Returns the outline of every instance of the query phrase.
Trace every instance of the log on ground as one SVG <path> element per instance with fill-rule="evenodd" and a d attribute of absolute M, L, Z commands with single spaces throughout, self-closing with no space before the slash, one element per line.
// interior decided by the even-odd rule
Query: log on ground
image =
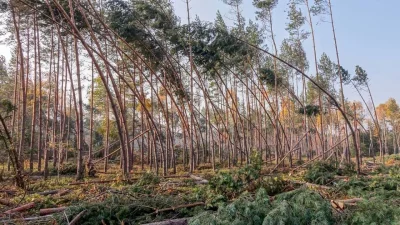
<path fill-rule="evenodd" d="M 141 225 L 187 225 L 190 218 L 182 218 L 178 219 L 175 219 L 162 221 L 158 222 L 143 224 Z"/>
<path fill-rule="evenodd" d="M 3 213 L 6 214 L 13 214 L 13 213 L 25 211 L 30 209 L 34 207 L 35 205 L 35 203 L 33 202 L 26 204 L 12 209 L 8 210 L 5 212 Z"/>

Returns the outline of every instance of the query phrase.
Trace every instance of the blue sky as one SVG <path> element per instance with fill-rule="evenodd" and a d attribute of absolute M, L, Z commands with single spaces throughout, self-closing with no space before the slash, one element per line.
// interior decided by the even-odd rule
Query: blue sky
<path fill-rule="evenodd" d="M 398 93 L 400 89 L 400 75 L 397 66 L 400 62 L 400 43 L 399 39 L 400 33 L 399 27 L 400 18 L 400 14 L 398 10 L 400 7 L 400 0 L 332 0 L 333 9 L 340 56 L 342 66 L 352 74 L 356 65 L 359 65 L 366 70 L 370 78 L 370 84 L 376 105 L 384 102 L 390 97 L 394 97 L 400 104 L 400 97 Z M 214 21 L 217 10 L 220 10 L 225 19 L 228 24 L 234 22 L 229 18 L 234 18 L 229 13 L 229 8 L 219 0 L 190 0 L 192 19 L 196 14 L 203 20 L 210 21 Z M 317 53 L 320 56 L 324 51 L 330 56 L 332 60 L 336 60 L 332 31 L 330 24 L 325 22 L 320 21 L 315 28 Z M 285 30 L 287 19 L 287 6 L 288 0 L 280 0 L 279 4 L 273 13 L 274 27 L 276 31 L 276 37 L 279 42 L 288 36 Z M 250 19 L 255 20 L 255 10 L 252 4 L 252 0 L 243 0 L 242 11 L 247 20 Z M 175 8 L 176 14 L 181 17 L 183 22 L 187 21 L 185 0 L 173 0 Z M 309 73 L 313 73 L 313 60 L 312 43 L 311 38 L 304 44 L 310 64 L 310 69 Z M 345 88 L 345 95 L 350 99 L 359 99 L 357 93 L 350 88 Z"/>
<path fill-rule="evenodd" d="M 369 74 L 371 87 L 376 104 L 385 102 L 389 97 L 393 97 L 400 103 L 400 97 L 398 93 L 400 89 L 399 85 L 400 81 L 399 70 L 397 67 L 400 63 L 400 43 L 399 39 L 400 33 L 399 27 L 400 15 L 398 9 L 400 9 L 400 0 L 332 0 L 334 16 L 340 55 L 342 65 L 353 74 L 356 65 L 362 66 Z M 217 10 L 220 10 L 225 19 L 227 24 L 233 24 L 233 16 L 229 14 L 230 8 L 222 3 L 220 0 L 191 0 L 190 4 L 192 17 L 193 19 L 197 15 L 203 20 L 210 21 L 214 21 Z M 318 56 L 325 52 L 334 60 L 336 59 L 330 23 L 319 22 L 315 29 L 316 31 L 317 52 Z M 278 6 L 274 11 L 274 25 L 276 37 L 279 42 L 288 35 L 285 29 L 287 20 L 287 16 L 286 12 L 288 0 L 281 0 Z M 187 21 L 185 0 L 172 0 L 177 15 L 182 18 L 182 22 Z M 248 19 L 254 20 L 254 9 L 252 5 L 252 0 L 243 0 L 244 4 L 242 5 L 243 15 Z M 310 67 L 313 68 L 312 51 L 312 44 L 311 39 L 305 42 L 305 47 L 310 63 Z M 345 94 L 350 99 L 358 99 L 356 92 L 350 88 L 345 88 Z M 5 55 L 7 59 L 11 56 L 8 47 L 0 45 L 0 55 Z M 314 71 L 310 68 L 309 74 Z"/>

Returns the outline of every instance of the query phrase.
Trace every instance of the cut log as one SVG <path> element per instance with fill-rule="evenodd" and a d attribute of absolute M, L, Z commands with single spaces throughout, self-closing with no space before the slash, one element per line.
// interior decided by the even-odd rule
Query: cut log
<path fill-rule="evenodd" d="M 67 194 L 71 191 L 70 189 L 67 189 L 59 191 L 57 195 L 59 196 L 63 196 Z"/>
<path fill-rule="evenodd" d="M 184 205 L 180 205 L 173 207 L 166 208 L 162 209 L 158 209 L 152 214 L 156 214 L 164 212 L 174 211 L 178 209 L 185 208 L 191 208 L 199 206 L 203 206 L 206 204 L 203 202 L 195 202 L 197 203 L 193 203 Z"/>
<path fill-rule="evenodd" d="M 312 188 L 321 189 L 327 190 L 332 189 L 328 186 L 320 185 L 306 182 L 298 181 L 291 181 L 292 183 L 297 184 L 304 185 L 309 188 Z"/>
<path fill-rule="evenodd" d="M 339 208 L 339 205 L 337 204 L 338 203 L 333 200 L 330 201 L 332 207 L 336 209 Z"/>
<path fill-rule="evenodd" d="M 32 202 L 15 208 L 13 209 L 7 210 L 7 211 L 3 213 L 8 214 L 13 214 L 13 213 L 25 211 L 30 209 L 34 207 L 36 205 L 34 204 L 36 203 Z"/>
<path fill-rule="evenodd" d="M 60 207 L 58 208 L 50 208 L 40 209 L 39 214 L 41 216 L 57 213 L 62 212 L 68 207 Z"/>
<path fill-rule="evenodd" d="M 0 190 L 0 193 L 6 193 L 8 195 L 12 195 L 12 196 L 16 195 L 17 191 L 11 190 Z"/>
<path fill-rule="evenodd" d="M 322 185 L 312 184 L 314 183 L 308 183 L 308 182 L 305 184 L 308 188 L 312 188 L 321 189 L 327 190 L 331 189 L 330 187 Z"/>
<path fill-rule="evenodd" d="M 167 176 L 163 176 L 162 178 L 168 179 L 169 178 L 188 178 L 191 176 L 189 175 L 171 175 Z"/>
<path fill-rule="evenodd" d="M 48 190 L 50 191 L 46 191 L 38 193 L 40 195 L 46 196 L 47 195 L 53 195 L 58 193 L 60 191 L 58 190 Z"/>
<path fill-rule="evenodd" d="M 368 166 L 374 166 L 377 164 L 371 161 L 367 161 L 366 164 Z"/>
<path fill-rule="evenodd" d="M 81 212 L 76 216 L 75 217 L 69 224 L 70 225 L 74 225 L 78 223 L 79 219 L 83 216 L 86 211 L 87 210 L 84 210 Z"/>
<path fill-rule="evenodd" d="M 162 221 L 158 222 L 143 224 L 141 225 L 187 225 L 190 218 L 182 218 L 178 219 L 175 219 Z"/>
<path fill-rule="evenodd" d="M 43 176 L 29 176 L 28 178 L 31 180 L 39 180 L 43 178 Z"/>
<path fill-rule="evenodd" d="M 335 200 L 337 201 L 345 203 L 356 203 L 363 200 L 363 198 L 355 198 L 351 199 L 339 200 Z"/>
<path fill-rule="evenodd" d="M 113 180 L 100 180 L 94 181 L 78 182 L 74 182 L 69 184 L 70 186 L 77 185 L 89 184 L 93 184 L 108 183 L 116 182 L 119 181 L 115 179 Z"/>
<path fill-rule="evenodd" d="M 335 179 L 340 180 L 347 180 L 350 178 L 347 176 L 339 176 L 338 175 L 334 176 Z"/>
<path fill-rule="evenodd" d="M 126 182 L 130 183 L 129 182 L 138 180 L 140 178 L 131 178 L 128 180 L 116 180 L 118 179 L 110 180 L 101 180 L 91 181 L 81 182 L 77 182 L 69 183 L 68 185 L 72 186 L 75 185 L 93 184 L 109 183 L 116 182 Z"/>
<path fill-rule="evenodd" d="M 191 178 L 195 180 L 196 182 L 196 184 L 208 184 L 209 181 L 205 179 L 198 176 L 192 175 L 193 174 L 189 175 L 190 177 Z"/>
<path fill-rule="evenodd" d="M 0 204 L 7 206 L 11 206 L 14 204 L 8 199 L 0 199 Z"/>
<path fill-rule="evenodd" d="M 47 216 L 30 217 L 24 218 L 12 219 L 4 220 L 0 220 L 0 224 L 20 224 L 22 220 L 23 221 L 26 222 L 31 221 L 35 221 L 36 223 L 34 224 L 39 224 L 39 220 L 41 225 L 44 222 L 49 221 L 54 221 L 54 220 L 53 216 L 49 215 L 45 215 Z M 44 223 L 47 224 L 54 224 L 52 223 Z"/>
<path fill-rule="evenodd" d="M 355 205 L 356 205 L 356 203 L 363 200 L 362 198 L 352 198 L 354 199 L 338 200 L 331 200 L 331 205 L 335 208 L 341 209 L 342 210 L 346 208 L 346 206 Z"/>

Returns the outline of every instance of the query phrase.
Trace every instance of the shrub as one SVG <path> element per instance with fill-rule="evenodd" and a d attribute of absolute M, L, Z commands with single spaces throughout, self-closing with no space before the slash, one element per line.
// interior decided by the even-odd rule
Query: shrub
<path fill-rule="evenodd" d="M 308 182 L 314 183 L 316 184 L 325 185 L 331 182 L 336 174 L 337 174 L 337 170 L 335 166 L 331 163 L 327 162 L 320 161 L 322 162 L 317 162 L 308 167 L 308 169 L 304 175 L 304 179 Z"/>
<path fill-rule="evenodd" d="M 284 192 L 288 185 L 288 182 L 282 179 L 284 178 L 280 177 L 264 177 L 261 181 L 261 182 L 260 186 L 265 189 L 268 195 L 273 196 L 281 193 Z"/>
<path fill-rule="evenodd" d="M 337 174 L 338 175 L 343 176 L 348 175 L 352 175 L 356 174 L 355 167 L 355 163 L 353 162 L 345 162 L 347 163 L 343 163 L 339 169 L 338 167 Z"/>
<path fill-rule="evenodd" d="M 72 163 L 68 163 L 61 165 L 59 170 L 59 174 L 62 175 L 75 175 L 77 171 L 77 167 L 76 164 Z M 49 172 L 51 176 L 52 174 L 53 176 L 58 174 L 57 170 L 58 170 L 57 166 L 56 168 L 51 168 Z"/>
<path fill-rule="evenodd" d="M 159 184 L 160 182 L 160 178 L 156 175 L 155 174 L 150 172 L 145 172 L 147 173 L 142 174 L 138 181 L 137 180 L 137 185 L 142 185 L 140 186 L 148 185 L 152 185 Z"/>
<path fill-rule="evenodd" d="M 395 154 L 393 155 L 392 155 L 388 158 L 395 160 L 396 161 L 400 161 L 400 154 Z"/>
<path fill-rule="evenodd" d="M 216 195 L 223 195 L 229 198 L 234 198 L 240 195 L 244 191 L 250 189 L 255 190 L 254 185 L 258 186 L 258 180 L 260 176 L 262 162 L 259 157 L 257 153 L 254 153 L 251 158 L 252 164 L 248 165 L 237 170 L 226 172 L 220 172 L 214 177 L 210 180 L 208 188 L 209 188 L 209 191 Z"/>
<path fill-rule="evenodd" d="M 400 179 L 400 166 L 397 165 L 392 167 L 389 170 L 389 176 L 393 178 Z"/>

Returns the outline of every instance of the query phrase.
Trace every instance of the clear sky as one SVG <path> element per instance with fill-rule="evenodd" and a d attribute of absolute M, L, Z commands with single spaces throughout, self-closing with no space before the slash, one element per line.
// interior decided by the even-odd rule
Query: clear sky
<path fill-rule="evenodd" d="M 332 0 L 338 42 L 341 61 L 342 66 L 354 74 L 354 69 L 356 65 L 362 66 L 369 74 L 371 87 L 375 100 L 377 104 L 384 102 L 390 97 L 394 97 L 400 103 L 400 97 L 399 93 L 400 87 L 400 75 L 397 67 L 400 62 L 400 43 L 399 39 L 400 33 L 399 25 L 400 19 L 400 0 Z M 227 24 L 232 24 L 232 17 L 229 13 L 230 9 L 219 0 L 191 0 L 190 4 L 191 8 L 190 11 L 193 19 L 197 14 L 202 20 L 210 21 L 214 21 L 217 10 L 220 10 L 225 19 Z M 315 29 L 317 46 L 317 54 L 320 55 L 325 52 L 330 56 L 332 60 L 336 60 L 332 32 L 330 24 L 323 22 L 319 22 Z M 285 29 L 287 21 L 287 4 L 288 0 L 281 0 L 278 6 L 274 11 L 274 27 L 276 31 L 276 37 L 279 42 L 288 35 Z M 177 15 L 182 18 L 182 23 L 187 21 L 185 0 L 172 0 Z M 250 19 L 254 20 L 255 10 L 252 4 L 252 0 L 243 0 L 242 11 L 247 20 Z M 311 39 L 305 42 L 305 47 L 310 64 L 311 69 L 313 66 L 312 44 Z M 350 88 L 346 88 L 345 93 L 349 99 L 357 99 L 357 93 Z M 7 59 L 10 57 L 9 47 L 0 45 L 0 55 L 5 55 Z M 312 69 L 308 73 L 312 73 Z"/>

